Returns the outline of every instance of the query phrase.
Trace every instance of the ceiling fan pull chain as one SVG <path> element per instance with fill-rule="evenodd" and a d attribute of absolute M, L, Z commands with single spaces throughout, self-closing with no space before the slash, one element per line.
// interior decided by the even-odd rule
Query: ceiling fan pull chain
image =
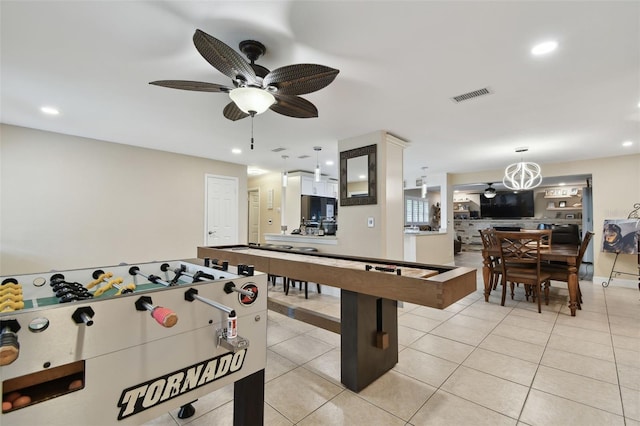
<path fill-rule="evenodd" d="M 252 113 L 251 118 L 251 150 L 255 149 L 254 148 L 254 139 L 253 132 L 254 134 L 253 127 L 254 127 L 253 124 L 254 116 Z"/>

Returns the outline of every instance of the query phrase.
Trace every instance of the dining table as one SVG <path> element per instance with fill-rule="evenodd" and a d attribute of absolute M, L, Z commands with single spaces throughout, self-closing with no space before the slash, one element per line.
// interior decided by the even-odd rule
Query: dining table
<path fill-rule="evenodd" d="M 569 307 L 571 312 L 571 316 L 576 316 L 576 309 L 581 309 L 580 302 L 578 280 L 578 272 L 577 263 L 579 255 L 579 247 L 571 244 L 553 244 L 540 248 L 540 255 L 541 261 L 545 262 L 549 261 L 566 263 L 568 267 L 566 274 L 557 275 L 553 277 L 553 280 L 563 281 L 567 282 L 569 295 Z M 483 263 L 482 273 L 483 273 L 484 290 L 485 301 L 488 302 L 492 288 L 490 279 L 492 266 L 491 257 L 501 257 L 500 248 L 497 246 L 491 246 L 482 249 Z"/>

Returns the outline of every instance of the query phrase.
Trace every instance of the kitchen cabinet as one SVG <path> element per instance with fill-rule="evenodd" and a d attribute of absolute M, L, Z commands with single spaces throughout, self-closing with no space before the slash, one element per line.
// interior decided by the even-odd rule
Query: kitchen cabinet
<path fill-rule="evenodd" d="M 322 196 L 326 197 L 337 198 L 338 190 L 338 185 L 336 181 L 332 181 L 322 180 L 319 182 L 315 181 L 314 177 L 310 176 L 306 176 L 302 175 L 301 178 L 301 195 L 311 195 Z"/>

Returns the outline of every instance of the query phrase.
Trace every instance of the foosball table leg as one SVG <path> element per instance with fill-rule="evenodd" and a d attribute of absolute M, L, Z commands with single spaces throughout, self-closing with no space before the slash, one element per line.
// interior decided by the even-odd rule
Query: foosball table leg
<path fill-rule="evenodd" d="M 196 410 L 195 409 L 193 405 L 192 405 L 194 401 L 191 402 L 186 404 L 180 407 L 178 414 L 178 418 L 183 419 L 189 418 L 190 417 L 194 415 Z"/>

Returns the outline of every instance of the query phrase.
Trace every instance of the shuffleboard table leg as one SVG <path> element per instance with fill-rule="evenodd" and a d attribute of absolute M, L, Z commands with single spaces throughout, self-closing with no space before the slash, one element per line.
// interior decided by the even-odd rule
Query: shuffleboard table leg
<path fill-rule="evenodd" d="M 342 289 L 341 294 L 341 382 L 349 389 L 355 392 L 360 391 L 395 366 L 398 361 L 398 336 L 397 301 L 375 297 Z M 379 343 L 378 336 L 386 332 L 384 349 Z"/>
<path fill-rule="evenodd" d="M 264 425 L 264 398 L 265 376 L 265 370 L 263 369 L 234 382 L 234 415 L 233 426 L 260 425 Z"/>

